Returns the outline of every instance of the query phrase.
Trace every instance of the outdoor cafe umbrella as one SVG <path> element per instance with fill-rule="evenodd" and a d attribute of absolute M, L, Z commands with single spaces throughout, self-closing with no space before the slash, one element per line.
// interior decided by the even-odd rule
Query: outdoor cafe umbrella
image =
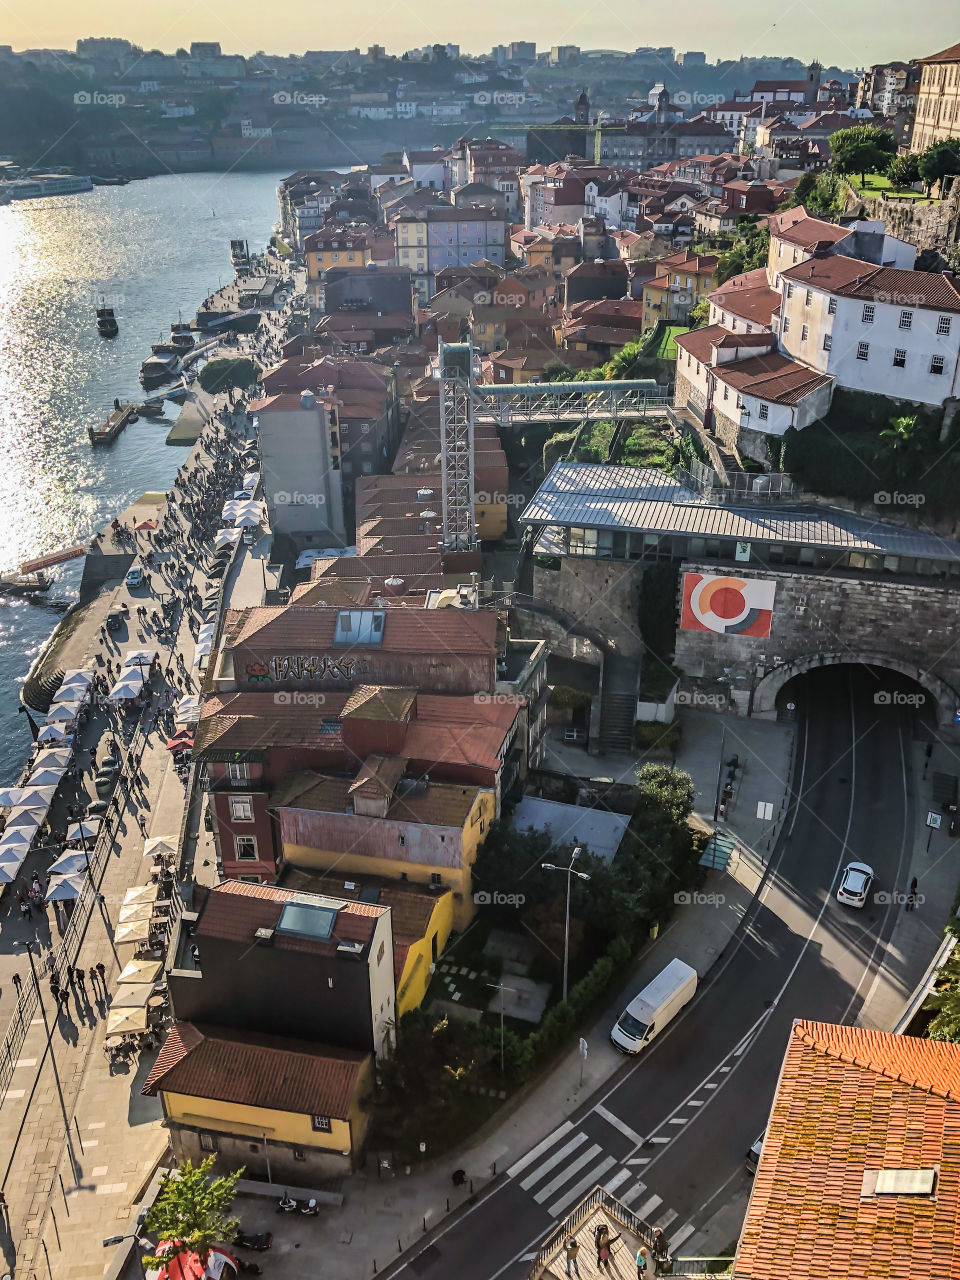
<path fill-rule="evenodd" d="M 144 683 L 142 674 L 137 669 L 127 668 L 107 696 L 110 701 L 117 702 L 135 698 L 141 691 Z"/>
<path fill-rule="evenodd" d="M 185 750 L 191 748 L 194 742 L 194 734 L 192 730 L 184 729 L 166 741 L 165 748 L 169 751 Z"/>
<path fill-rule="evenodd" d="M 51 747 L 40 751 L 34 761 L 33 766 L 35 771 L 44 768 L 61 768 L 65 770 L 69 767 L 72 757 L 72 750 L 68 747 Z"/>
<path fill-rule="evenodd" d="M 131 667 L 136 667 L 140 669 L 146 668 L 148 669 L 157 656 L 157 651 L 149 649 L 142 649 L 131 651 L 125 655 L 122 665 L 124 668 Z"/>
<path fill-rule="evenodd" d="M 45 766 L 40 768 L 36 768 L 28 780 L 26 787 L 47 786 L 58 786 L 66 772 L 66 768 L 58 766 Z"/>
<path fill-rule="evenodd" d="M 0 839 L 0 859 L 9 860 L 25 857 L 32 844 L 32 834 L 20 829 L 16 829 L 9 832 L 5 831 Z"/>
<path fill-rule="evenodd" d="M 60 876 L 51 884 L 45 896 L 46 902 L 76 899 L 80 897 L 84 886 L 85 876 L 78 874 Z"/>
<path fill-rule="evenodd" d="M 134 529 L 137 531 L 141 531 L 156 530 L 158 526 L 157 520 L 152 518 L 146 518 L 134 524 Z"/>
<path fill-rule="evenodd" d="M 259 483 L 261 477 L 259 472 L 255 471 L 249 471 L 244 474 L 242 484 L 243 491 L 254 491 Z"/>
<path fill-rule="evenodd" d="M 163 836 L 161 837 L 152 837 L 146 841 L 143 852 L 144 856 L 167 858 L 177 854 L 176 836 Z"/>
<path fill-rule="evenodd" d="M 41 727 L 38 733 L 37 741 L 41 744 L 49 742 L 56 742 L 61 743 L 71 740 L 71 736 L 60 724 L 54 723 L 48 723 Z"/>
<path fill-rule="evenodd" d="M 5 885 L 13 883 L 19 871 L 19 864 L 12 864 L 0 862 L 0 885 Z"/>
<path fill-rule="evenodd" d="M 0 791 L 0 804 L 18 807 L 41 808 L 45 811 L 54 797 L 57 788 L 56 784 L 50 784 L 35 786 L 29 784 L 23 787 L 9 788 Z"/>
<path fill-rule="evenodd" d="M 134 959 L 127 963 L 118 976 L 118 984 L 145 983 L 155 983 L 162 973 L 163 966 L 161 961 L 153 959 Z"/>
<path fill-rule="evenodd" d="M 217 550 L 228 546 L 235 545 L 239 540 L 241 535 L 240 530 L 231 528 L 232 529 L 221 529 L 217 534 L 214 541 L 214 549 Z"/>
<path fill-rule="evenodd" d="M 196 723 L 200 719 L 201 709 L 200 698 L 195 695 L 188 695 L 181 698 L 177 704 L 174 717 L 175 723 L 180 724 Z"/>
<path fill-rule="evenodd" d="M 153 984 L 148 982 L 127 983 L 113 995 L 111 1002 L 111 1010 L 145 1008 L 150 997 L 155 994 Z"/>
<path fill-rule="evenodd" d="M 121 1008 L 115 1011 L 111 1009 L 107 1019 L 106 1034 L 108 1036 L 142 1032 L 147 1029 L 147 1013 L 146 1008 L 125 1009 Z"/>
<path fill-rule="evenodd" d="M 130 887 L 124 895 L 123 905 L 142 902 L 149 903 L 155 902 L 159 896 L 159 886 L 153 883 Z"/>
<path fill-rule="evenodd" d="M 75 852 L 71 851 L 62 854 L 50 866 L 47 872 L 48 876 L 72 875 L 86 870 L 87 862 L 83 852 Z"/>
<path fill-rule="evenodd" d="M 127 924 L 142 921 L 149 921 L 153 914 L 154 909 L 152 904 L 145 902 L 143 903 L 134 903 L 121 906 L 118 918 L 118 924 Z"/>
<path fill-rule="evenodd" d="M 74 686 L 70 686 L 65 688 L 61 688 L 54 697 L 54 706 L 73 706 L 81 704 L 87 699 L 89 690 L 85 687 Z"/>
<path fill-rule="evenodd" d="M 149 922 L 145 920 L 118 924 L 114 936 L 115 944 L 136 944 L 147 943 L 149 936 Z"/>
<path fill-rule="evenodd" d="M 36 831 L 45 818 L 48 810 L 48 806 L 40 807 L 26 807 L 13 809 L 7 817 L 4 830 L 7 831 L 15 828 L 19 829 Z"/>
<path fill-rule="evenodd" d="M 99 834 L 101 823 L 100 819 L 96 818 L 72 824 L 67 829 L 67 843 L 78 842 L 85 840 L 95 840 Z"/>
<path fill-rule="evenodd" d="M 238 528 L 254 527 L 260 525 L 262 520 L 262 515 L 251 511 L 244 511 L 237 516 L 235 523 Z"/>
<path fill-rule="evenodd" d="M 60 687 L 62 688 L 68 685 L 88 685 L 93 682 L 94 674 L 93 669 L 69 669 L 64 672 L 63 680 Z"/>

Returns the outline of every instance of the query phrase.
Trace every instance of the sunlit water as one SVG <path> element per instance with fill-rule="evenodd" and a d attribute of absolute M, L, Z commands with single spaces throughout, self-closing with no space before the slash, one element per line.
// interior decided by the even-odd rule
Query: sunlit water
<path fill-rule="evenodd" d="M 82 540 L 143 491 L 167 489 L 185 453 L 164 443 L 169 424 L 142 420 L 128 427 L 114 445 L 93 450 L 86 429 L 106 418 L 117 396 L 121 401 L 142 399 L 138 370 L 153 341 L 168 340 L 171 321 L 192 319 L 205 296 L 233 277 L 228 243 L 233 236 L 248 239 L 252 250 L 264 246 L 277 215 L 276 187 L 280 174 L 172 175 L 72 196 L 19 203 L 0 208 L 0 570 L 15 569 L 23 560 Z M 0 597 L 0 783 L 14 779 L 30 744 L 25 718 L 17 713 L 19 684 L 59 616 L 50 606 L 76 598 L 82 561 L 56 569 L 57 580 L 42 604 Z M 121 331 L 113 340 L 98 336 L 94 313 L 102 298 L 116 309 Z"/>

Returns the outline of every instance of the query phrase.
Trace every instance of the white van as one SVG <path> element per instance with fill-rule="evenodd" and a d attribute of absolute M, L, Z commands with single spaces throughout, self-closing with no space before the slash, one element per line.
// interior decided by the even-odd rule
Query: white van
<path fill-rule="evenodd" d="M 651 1041 L 694 996 L 697 986 L 697 970 L 675 957 L 630 1003 L 611 1032 L 610 1038 L 616 1049 L 627 1054 L 637 1054 Z"/>

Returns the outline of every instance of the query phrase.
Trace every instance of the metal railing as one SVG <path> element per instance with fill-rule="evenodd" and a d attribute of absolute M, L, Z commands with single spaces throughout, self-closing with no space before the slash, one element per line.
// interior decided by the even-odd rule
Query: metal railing
<path fill-rule="evenodd" d="M 493 385 L 473 383 L 471 390 L 475 422 L 490 423 L 503 427 L 538 421 L 551 422 L 575 422 L 644 417 L 649 412 L 665 413 L 672 400 L 667 389 L 650 380 L 613 380 L 601 382 L 569 382 Z"/>

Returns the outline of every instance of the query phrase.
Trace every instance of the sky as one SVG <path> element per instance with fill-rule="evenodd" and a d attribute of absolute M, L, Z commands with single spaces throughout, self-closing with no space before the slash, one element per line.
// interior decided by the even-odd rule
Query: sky
<path fill-rule="evenodd" d="M 225 52 L 250 54 L 259 50 L 275 54 L 300 53 L 308 49 L 342 49 L 382 44 L 392 53 L 436 42 L 459 44 L 463 52 L 488 52 L 493 44 L 535 39 L 539 49 L 555 44 L 631 50 L 643 44 L 705 51 L 710 62 L 747 55 L 789 55 L 851 69 L 882 61 L 925 56 L 960 40 L 960 9 L 953 0 L 698 0 L 680 7 L 650 0 L 529 0 L 521 7 L 511 0 L 354 0 L 349 4 L 319 3 L 315 0 L 273 7 L 258 0 L 176 0 L 172 3 L 143 0 L 0 0 L 0 43 L 20 48 L 73 48 L 78 37 L 89 35 L 121 36 L 145 47 L 172 51 L 195 40 L 219 40 Z"/>

